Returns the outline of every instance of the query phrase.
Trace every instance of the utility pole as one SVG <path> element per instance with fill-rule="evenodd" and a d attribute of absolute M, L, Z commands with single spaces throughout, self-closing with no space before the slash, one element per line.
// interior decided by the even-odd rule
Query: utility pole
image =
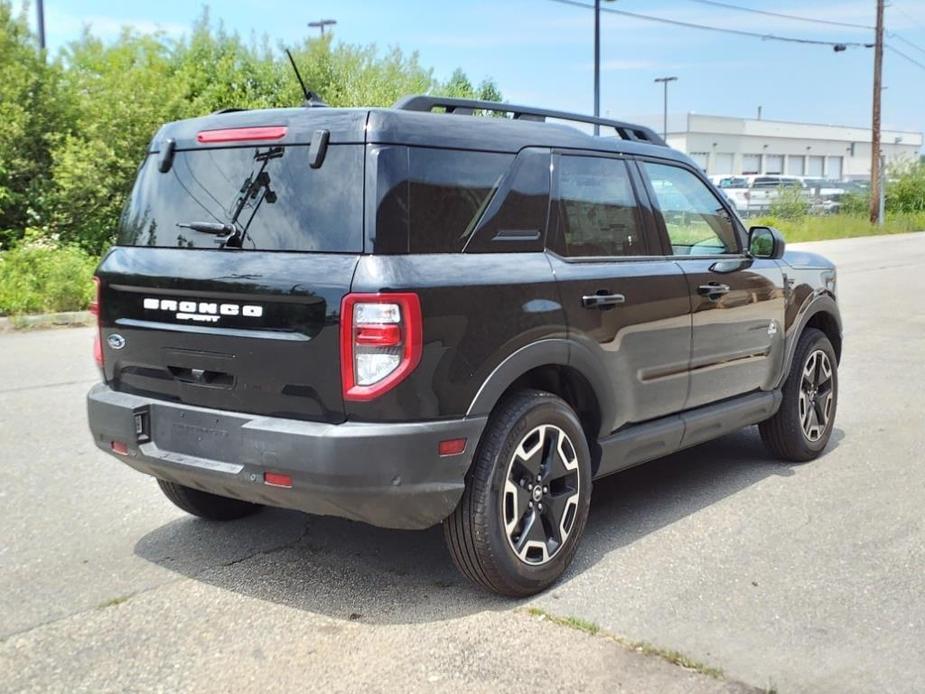
<path fill-rule="evenodd" d="M 884 40 L 884 0 L 877 0 L 876 32 L 875 45 L 872 127 L 870 220 L 872 224 L 881 224 L 883 220 L 883 211 L 881 201 L 882 194 L 881 138 L 881 126 L 882 68 Z"/>
<path fill-rule="evenodd" d="M 37 30 L 39 46 L 42 51 L 45 51 L 46 45 L 44 11 L 43 0 L 37 0 L 36 4 L 37 14 Z"/>
<path fill-rule="evenodd" d="M 661 77 L 654 80 L 655 83 L 663 83 L 664 87 L 663 123 L 663 139 L 667 140 L 668 126 L 668 83 L 679 80 L 675 75 L 670 77 Z"/>
<path fill-rule="evenodd" d="M 316 28 L 320 29 L 320 34 L 322 38 L 325 36 L 325 27 L 330 26 L 336 25 L 336 20 L 330 19 L 321 19 L 323 20 L 313 21 L 308 23 L 309 28 Z"/>

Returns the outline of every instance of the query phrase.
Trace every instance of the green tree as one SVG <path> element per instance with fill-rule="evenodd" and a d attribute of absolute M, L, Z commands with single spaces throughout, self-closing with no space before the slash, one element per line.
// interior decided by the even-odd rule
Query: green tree
<path fill-rule="evenodd" d="M 51 148 L 55 137 L 68 130 L 66 119 L 67 105 L 59 99 L 61 64 L 46 64 L 29 29 L 24 12 L 14 16 L 10 0 L 0 0 L 0 247 L 6 247 L 22 237 L 25 227 L 41 225 L 45 199 L 50 187 Z"/>
<path fill-rule="evenodd" d="M 162 123 L 203 115 L 225 108 L 246 109 L 299 106 L 304 98 L 282 47 L 273 48 L 266 39 L 246 41 L 213 21 L 205 10 L 185 37 L 175 42 L 160 34 L 141 34 L 125 29 L 115 41 L 104 42 L 87 30 L 62 51 L 58 60 L 47 66 L 35 47 L 23 16 L 13 17 L 9 0 L 0 0 L 0 110 L 0 198 L 0 229 L 10 229 L 0 240 L 20 238 L 27 227 L 38 227 L 43 236 L 61 245 L 75 244 L 97 255 L 112 241 L 120 213 L 148 144 Z M 331 106 L 388 106 L 405 94 L 442 92 L 464 97 L 501 98 L 496 86 L 488 79 L 476 88 L 460 68 L 443 84 L 421 64 L 417 53 L 406 53 L 395 47 L 381 53 L 374 45 L 335 44 L 332 35 L 308 39 L 293 47 L 293 54 L 308 87 Z"/>
<path fill-rule="evenodd" d="M 64 51 L 65 70 L 62 79 L 62 91 L 68 94 L 73 104 L 73 130 L 58 137 L 53 152 L 52 180 L 54 188 L 50 202 L 50 229 L 65 243 L 77 243 L 89 251 L 99 253 L 111 239 L 125 196 L 129 192 L 138 163 L 157 128 L 165 121 L 176 119 L 188 112 L 181 83 L 174 79 L 175 71 L 169 50 L 162 37 L 137 35 L 126 30 L 117 41 L 108 46 L 87 31 Z"/>

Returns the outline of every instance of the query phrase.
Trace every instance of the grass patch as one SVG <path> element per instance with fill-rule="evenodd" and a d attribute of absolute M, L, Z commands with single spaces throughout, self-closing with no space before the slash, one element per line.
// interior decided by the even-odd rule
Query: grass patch
<path fill-rule="evenodd" d="M 124 603 L 129 600 L 131 596 L 119 596 L 110 599 L 101 603 L 96 608 L 101 610 L 106 608 L 111 607 Z"/>
<path fill-rule="evenodd" d="M 563 626 L 583 632 L 591 636 L 599 636 L 618 644 L 623 647 L 645 655 L 658 657 L 674 665 L 717 679 L 724 679 L 725 675 L 721 669 L 704 664 L 689 657 L 675 650 L 662 648 L 644 641 L 636 641 L 605 631 L 598 624 L 573 616 L 562 617 L 551 614 L 537 607 L 529 607 L 526 612 L 532 617 L 546 620 L 558 625 Z"/>
<path fill-rule="evenodd" d="M 841 214 L 817 216 L 805 216 L 790 218 L 767 216 L 746 220 L 748 226 L 760 225 L 773 226 L 780 230 L 788 243 L 825 240 L 925 231 L 925 211 L 916 213 L 892 213 L 888 214 L 882 227 L 870 224 L 869 219 L 864 215 Z"/>

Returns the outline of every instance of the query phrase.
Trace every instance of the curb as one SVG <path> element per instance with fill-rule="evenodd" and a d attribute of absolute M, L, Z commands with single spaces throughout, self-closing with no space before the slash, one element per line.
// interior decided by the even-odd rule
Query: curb
<path fill-rule="evenodd" d="M 44 329 L 66 327 L 81 327 L 94 325 L 95 317 L 88 311 L 75 311 L 46 314 L 24 315 L 5 317 L 0 317 L 0 333 L 7 332 L 38 329 Z"/>

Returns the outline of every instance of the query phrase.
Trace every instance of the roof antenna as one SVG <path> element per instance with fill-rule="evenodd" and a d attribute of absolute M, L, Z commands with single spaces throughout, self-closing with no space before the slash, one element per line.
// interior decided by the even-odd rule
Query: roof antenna
<path fill-rule="evenodd" d="M 322 107 L 327 106 L 318 95 L 308 89 L 305 84 L 294 59 L 289 49 L 285 50 L 305 97 L 305 101 L 302 106 L 309 107 Z"/>

